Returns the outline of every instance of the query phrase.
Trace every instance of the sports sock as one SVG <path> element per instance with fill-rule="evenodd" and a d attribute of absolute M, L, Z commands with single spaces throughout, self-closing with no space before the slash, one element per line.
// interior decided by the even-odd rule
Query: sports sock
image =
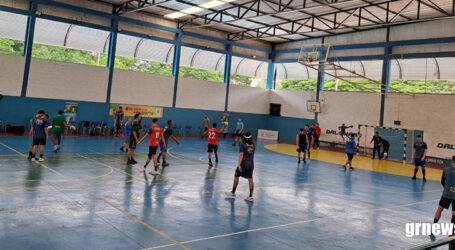
<path fill-rule="evenodd" d="M 426 172 L 424 168 L 422 168 L 422 173 L 424 178 L 425 178 L 425 174 Z"/>
<path fill-rule="evenodd" d="M 211 158 L 209 158 L 209 162 L 212 162 Z"/>
<path fill-rule="evenodd" d="M 144 166 L 145 169 L 148 165 L 149 163 L 150 162 L 146 162 Z"/>
<path fill-rule="evenodd" d="M 32 153 L 33 152 L 29 151 L 29 157 L 32 157 Z"/>
<path fill-rule="evenodd" d="M 36 154 L 33 154 L 32 152 L 31 157 L 34 158 L 35 158 Z"/>
<path fill-rule="evenodd" d="M 154 167 L 155 171 L 158 171 L 158 166 L 156 166 Z"/>
<path fill-rule="evenodd" d="M 231 192 L 234 194 L 236 190 L 237 187 L 235 186 L 233 187 Z"/>
<path fill-rule="evenodd" d="M 54 145 L 54 150 L 57 150 L 58 148 L 58 146 L 56 145 Z"/>
<path fill-rule="evenodd" d="M 163 163 L 166 163 L 166 159 L 167 158 L 163 157 Z"/>
<path fill-rule="evenodd" d="M 43 158 L 43 154 L 40 154 L 40 158 Z"/>
<path fill-rule="evenodd" d="M 253 190 L 255 189 L 250 189 L 250 192 L 249 197 L 253 197 Z"/>
<path fill-rule="evenodd" d="M 434 223 L 438 223 L 439 219 L 434 218 L 433 224 Z"/>
<path fill-rule="evenodd" d="M 414 175 L 415 177 L 418 171 L 418 168 L 416 167 L 415 166 L 414 173 Z"/>
<path fill-rule="evenodd" d="M 162 155 L 160 152 L 157 158 L 158 162 L 159 161 Z M 163 157 L 163 159 L 164 159 L 164 158 Z"/>

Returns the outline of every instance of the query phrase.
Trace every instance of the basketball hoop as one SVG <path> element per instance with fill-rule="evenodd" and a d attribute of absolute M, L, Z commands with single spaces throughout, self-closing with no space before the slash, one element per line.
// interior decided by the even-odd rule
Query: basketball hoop
<path fill-rule="evenodd" d="M 309 62 L 313 62 L 314 61 L 313 57 L 309 57 L 308 60 Z"/>

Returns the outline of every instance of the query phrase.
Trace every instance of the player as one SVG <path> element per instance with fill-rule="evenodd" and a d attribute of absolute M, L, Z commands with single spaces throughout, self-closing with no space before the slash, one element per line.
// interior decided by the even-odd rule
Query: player
<path fill-rule="evenodd" d="M 352 166 L 352 161 L 357 148 L 357 146 L 355 140 L 355 135 L 353 132 L 350 136 L 350 140 L 346 142 L 346 152 L 348 160 L 347 161 L 343 167 L 345 171 L 348 164 L 350 170 L 354 170 L 354 168 Z"/>
<path fill-rule="evenodd" d="M 202 122 L 203 133 L 204 135 L 205 131 L 207 131 L 210 127 L 210 120 L 207 114 L 205 114 L 204 117 L 203 124 Z M 203 135 L 200 137 L 203 138 Z"/>
<path fill-rule="evenodd" d="M 245 200 L 250 202 L 254 202 L 253 194 L 254 186 L 253 178 L 254 162 L 254 157 L 255 147 L 252 136 L 250 132 L 246 132 L 243 138 L 243 141 L 240 145 L 239 155 L 238 162 L 238 167 L 236 168 L 234 180 L 233 187 L 231 192 L 226 192 L 226 198 L 235 198 L 235 193 L 239 180 L 239 176 L 247 179 L 249 183 L 249 191 L 250 189 L 249 195 Z"/>
<path fill-rule="evenodd" d="M 321 128 L 319 127 L 319 123 L 315 124 L 313 124 L 314 138 L 313 150 L 314 149 L 318 149 L 319 147 L 319 140 L 321 133 Z"/>
<path fill-rule="evenodd" d="M 441 179 L 441 183 L 444 188 L 441 198 L 439 202 L 439 205 L 435 214 L 433 223 L 438 223 L 442 213 L 443 209 L 448 209 L 451 204 L 452 206 L 452 212 L 451 223 L 455 223 L 455 166 L 455 155 L 452 158 L 451 166 L 444 169 Z"/>
<path fill-rule="evenodd" d="M 31 132 L 33 135 L 33 146 L 32 150 L 31 159 L 32 161 L 37 160 L 40 162 L 44 161 L 43 154 L 44 156 L 44 151 L 47 139 L 48 139 L 48 126 L 49 124 L 45 114 L 44 110 L 41 110 L 37 113 L 41 115 L 42 116 L 36 117 L 33 120 Z M 38 146 L 40 146 L 40 155 L 39 159 L 35 158 Z"/>
<path fill-rule="evenodd" d="M 204 134 L 205 135 L 203 136 L 208 135 L 208 156 L 209 162 L 208 164 L 211 168 L 213 165 L 211 158 L 212 152 L 214 152 L 216 161 L 217 164 L 218 162 L 218 156 L 217 152 L 218 148 L 217 141 L 218 143 L 218 134 L 225 132 L 226 124 L 223 124 L 223 128 L 220 130 L 216 129 L 217 125 L 218 124 L 214 123 L 212 125 L 213 127 L 207 130 Z"/>
<path fill-rule="evenodd" d="M 315 144 L 314 143 L 313 131 L 310 129 L 308 124 L 306 124 L 305 127 L 305 133 L 308 139 L 307 150 L 308 154 L 308 158 L 309 160 L 311 155 L 310 148 L 311 150 L 311 145 Z"/>
<path fill-rule="evenodd" d="M 132 121 L 131 117 L 128 117 L 127 121 L 124 125 L 124 133 L 125 141 L 122 146 L 121 145 L 120 151 L 124 152 L 125 150 L 125 148 L 127 152 L 130 142 L 131 137 Z"/>
<path fill-rule="evenodd" d="M 388 157 L 388 154 L 390 146 L 390 143 L 386 140 L 382 138 L 381 137 L 381 141 L 379 145 L 381 148 L 381 145 L 383 149 L 382 154 L 382 158 L 386 159 L 387 161 Z"/>
<path fill-rule="evenodd" d="M 301 153 L 303 153 L 303 157 L 302 159 L 305 164 L 306 162 L 306 152 L 308 147 L 309 141 L 308 137 L 303 128 L 301 128 L 299 133 L 297 134 L 296 139 L 296 143 L 298 155 L 298 163 L 300 164 L 301 162 L 300 157 Z"/>
<path fill-rule="evenodd" d="M 237 140 L 238 140 L 240 146 L 240 142 L 243 136 L 244 127 L 244 123 L 243 123 L 241 118 L 238 118 L 238 121 L 236 125 L 236 128 L 234 136 L 234 141 L 233 146 L 236 146 Z"/>
<path fill-rule="evenodd" d="M 423 140 L 422 136 L 418 134 L 417 138 L 417 142 L 414 144 L 413 153 L 413 157 L 415 165 L 414 174 L 412 178 L 414 180 L 416 179 L 416 175 L 418 171 L 418 167 L 420 166 L 422 171 L 423 179 L 424 182 L 426 182 L 425 173 L 425 163 L 426 165 L 425 159 L 427 151 L 427 145 Z"/>
<path fill-rule="evenodd" d="M 370 140 L 370 145 L 373 141 L 374 143 L 373 154 L 372 159 L 375 159 L 375 155 L 377 151 L 378 157 L 379 159 L 383 159 L 382 158 L 380 150 L 380 145 L 379 145 L 382 139 L 379 134 L 379 132 L 376 132 L 371 141 Z"/>
<path fill-rule="evenodd" d="M 115 112 L 114 117 L 115 127 L 115 131 L 114 136 L 116 136 L 118 137 L 120 132 L 122 128 L 122 124 L 124 119 L 124 113 L 122 107 L 120 106 L 118 111 Z"/>
<path fill-rule="evenodd" d="M 127 165 L 132 165 L 137 164 L 137 162 L 134 158 L 134 153 L 138 143 L 140 136 L 140 129 L 142 128 L 141 123 L 142 118 L 140 113 L 136 113 L 134 117 L 134 121 L 131 126 L 131 129 L 129 137 L 129 143 L 127 153 L 128 158 Z"/>
<path fill-rule="evenodd" d="M 35 118 L 40 118 L 44 117 L 45 111 L 43 110 L 39 110 L 35 116 L 30 120 L 30 130 L 29 132 L 31 136 L 31 144 L 29 150 L 29 154 L 27 158 L 29 160 L 33 159 L 32 158 L 32 152 L 34 144 L 33 129 L 33 122 Z"/>
<path fill-rule="evenodd" d="M 172 128 L 174 124 L 172 120 L 168 120 L 167 122 L 167 126 L 164 129 L 163 135 L 166 143 L 164 145 L 162 141 L 160 141 L 160 152 L 157 159 L 157 163 L 160 163 L 160 158 L 163 157 L 163 161 L 162 166 L 165 167 L 170 165 L 166 162 L 167 148 L 164 146 L 166 145 L 168 145 L 168 141 L 170 140 L 177 143 L 177 144 L 181 144 L 180 143 L 173 134 L 173 132 Z"/>
<path fill-rule="evenodd" d="M 138 143 L 139 144 L 145 139 L 150 136 L 149 149 L 148 157 L 145 165 L 143 171 L 144 173 L 147 166 L 150 162 L 153 157 L 154 166 L 154 170 L 150 171 L 149 174 L 154 175 L 155 175 L 159 174 L 158 169 L 159 165 L 158 165 L 156 152 L 161 140 L 165 150 L 166 148 L 166 142 L 163 135 L 163 131 L 162 129 L 158 124 L 158 119 L 154 118 L 152 121 L 153 123 L 146 135 L 143 136 Z"/>
<path fill-rule="evenodd" d="M 66 122 L 65 118 L 63 115 L 63 110 L 59 110 L 57 115 L 53 117 L 53 120 L 51 125 L 52 127 L 52 131 L 51 129 L 52 134 L 52 138 L 54 146 L 54 152 L 58 152 L 60 149 L 60 147 L 62 135 L 66 130 L 67 125 Z"/>

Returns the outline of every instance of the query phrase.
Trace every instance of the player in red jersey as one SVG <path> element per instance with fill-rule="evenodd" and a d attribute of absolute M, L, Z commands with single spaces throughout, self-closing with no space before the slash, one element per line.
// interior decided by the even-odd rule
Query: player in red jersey
<path fill-rule="evenodd" d="M 207 135 L 208 137 L 208 153 L 209 163 L 208 163 L 210 167 L 213 166 L 211 159 L 212 152 L 214 152 L 216 160 L 216 163 L 218 163 L 218 156 L 217 152 L 218 148 L 217 141 L 218 143 L 218 134 L 223 133 L 225 129 L 225 124 L 223 124 L 223 128 L 220 130 L 217 129 L 217 124 L 215 123 L 212 124 L 213 127 L 204 132 L 204 136 Z"/>
<path fill-rule="evenodd" d="M 138 143 L 139 144 L 148 137 L 150 136 L 149 150 L 148 157 L 143 169 L 144 173 L 147 166 L 153 157 L 154 165 L 154 170 L 150 171 L 149 174 L 155 175 L 159 174 L 158 169 L 159 163 L 158 165 L 156 152 L 161 140 L 165 150 L 166 146 L 166 143 L 163 134 L 163 129 L 156 123 L 158 123 L 158 119 L 154 118 L 152 126 L 151 126 L 146 134 L 142 137 Z"/>

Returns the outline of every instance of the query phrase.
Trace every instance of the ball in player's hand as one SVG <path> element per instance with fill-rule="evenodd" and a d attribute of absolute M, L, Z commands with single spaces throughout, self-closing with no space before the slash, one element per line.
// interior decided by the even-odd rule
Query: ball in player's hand
<path fill-rule="evenodd" d="M 384 156 L 388 156 L 388 153 L 384 153 Z"/>

